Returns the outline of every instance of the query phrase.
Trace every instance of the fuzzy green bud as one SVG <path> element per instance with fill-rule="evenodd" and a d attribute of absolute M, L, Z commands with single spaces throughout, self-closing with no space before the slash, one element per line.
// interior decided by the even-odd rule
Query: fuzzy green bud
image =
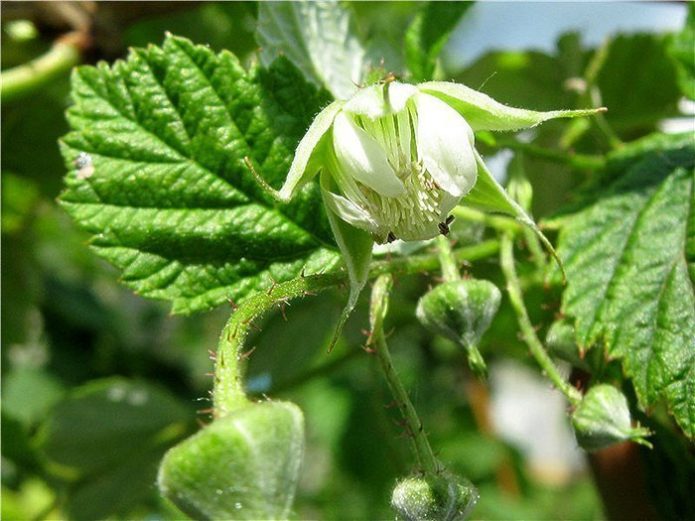
<path fill-rule="evenodd" d="M 304 434 L 304 422 L 301 410 L 293 403 L 268 401 L 248 405 L 214 421 L 199 432 L 168 451 L 160 465 L 158 483 L 160 491 L 183 511 L 195 519 L 233 519 L 238 520 L 285 519 L 289 517 L 303 454 Z"/>
<path fill-rule="evenodd" d="M 396 514 L 396 519 L 400 521 L 461 521 L 465 519 L 475 505 L 479 497 L 477 490 L 468 480 L 446 473 L 438 476 L 410 477 L 399 482 L 393 490 L 391 504 Z"/>
<path fill-rule="evenodd" d="M 572 422 L 577 440 L 581 447 L 590 451 L 602 449 L 616 443 L 630 440 L 648 446 L 652 446 L 643 438 L 651 434 L 649 430 L 638 426 L 632 427 L 631 418 L 627 400 L 623 394 L 613 386 L 605 384 L 601 384 L 593 387 L 586 393 L 572 415 Z"/>
<path fill-rule="evenodd" d="M 499 289 L 493 284 L 484 280 L 469 279 L 443 283 L 436 287 L 421 298 L 417 306 L 416 315 L 420 322 L 432 332 L 447 337 L 467 350 L 470 368 L 477 374 L 484 375 L 486 371 L 485 363 L 478 349 L 481 337 L 489 327 L 499 307 L 501 296 Z"/>

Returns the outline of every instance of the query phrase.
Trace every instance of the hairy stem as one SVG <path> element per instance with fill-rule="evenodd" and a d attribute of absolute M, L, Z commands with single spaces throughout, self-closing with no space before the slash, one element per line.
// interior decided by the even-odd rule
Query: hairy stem
<path fill-rule="evenodd" d="M 541 343 L 531 322 L 523 298 L 520 283 L 515 267 L 515 261 L 513 251 L 513 237 L 509 234 L 503 234 L 501 240 L 501 253 L 500 260 L 502 270 L 507 282 L 507 288 L 511 304 L 516 314 L 523 338 L 534 358 L 546 375 L 565 396 L 572 405 L 577 406 L 581 400 L 581 395 L 579 391 L 563 379 L 559 371 Z"/>
<path fill-rule="evenodd" d="M 441 235 L 437 237 L 437 244 L 439 259 L 441 266 L 442 276 L 445 281 L 450 282 L 460 280 L 460 275 L 455 258 L 452 251 L 451 244 L 446 236 Z"/>
<path fill-rule="evenodd" d="M 253 326 L 253 322 L 270 310 L 290 300 L 312 294 L 347 283 L 347 274 L 344 270 L 331 273 L 301 277 L 286 282 L 273 285 L 269 290 L 257 293 L 243 302 L 232 315 L 223 329 L 217 351 L 213 392 L 214 415 L 219 418 L 246 404 L 248 399 L 245 394 L 243 383 L 245 356 L 242 351 L 249 331 Z M 370 272 L 370 279 L 386 273 L 405 275 L 424 272 L 431 272 L 439 269 L 439 260 L 437 255 L 422 255 L 388 261 L 374 262 Z M 455 262 L 470 261 L 487 257 L 496 254 L 499 249 L 499 241 L 485 241 L 478 244 L 456 250 L 452 254 Z"/>
<path fill-rule="evenodd" d="M 371 324 L 370 343 L 377 358 L 388 386 L 403 418 L 403 426 L 410 443 L 413 454 L 422 470 L 431 474 L 437 474 L 441 469 L 427 438 L 423 425 L 393 365 L 390 353 L 383 332 L 383 321 L 387 312 L 389 295 L 392 284 L 392 275 L 381 275 L 374 284 L 370 309 L 370 320 Z"/>

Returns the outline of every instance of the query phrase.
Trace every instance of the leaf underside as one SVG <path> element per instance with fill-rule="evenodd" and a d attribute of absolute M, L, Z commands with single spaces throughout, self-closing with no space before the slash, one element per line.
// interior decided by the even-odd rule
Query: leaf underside
<path fill-rule="evenodd" d="M 293 65 L 281 57 L 267 69 L 254 68 L 247 72 L 230 52 L 216 53 L 181 38 L 168 36 L 162 47 L 132 50 L 126 61 L 76 69 L 72 79 L 73 106 L 67 112 L 72 131 L 60 143 L 69 171 L 60 203 L 77 222 L 93 236 L 91 244 L 98 253 L 122 270 L 122 281 L 143 296 L 171 301 L 173 312 L 188 313 L 209 309 L 230 299 L 238 301 L 277 282 L 333 268 L 339 261 L 316 185 L 307 186 L 289 205 L 278 204 L 262 191 L 243 161 L 247 155 L 271 186 L 278 188 L 286 175 L 296 145 L 317 112 L 329 101 L 327 94 L 306 83 Z M 78 157 L 81 152 L 89 155 L 89 168 Z"/>
<path fill-rule="evenodd" d="M 600 193 L 597 200 L 572 216 L 563 227 L 560 237 L 559 252 L 567 271 L 568 284 L 563 296 L 562 311 L 576 319 L 576 340 L 584 350 L 603 342 L 608 357 L 621 359 L 625 373 L 632 379 L 641 407 L 647 407 L 663 400 L 680 426 L 689 437 L 695 437 L 695 263 L 695 146 L 690 135 L 679 138 L 659 139 L 652 148 L 638 144 L 615 159 L 608 167 L 613 182 Z"/>

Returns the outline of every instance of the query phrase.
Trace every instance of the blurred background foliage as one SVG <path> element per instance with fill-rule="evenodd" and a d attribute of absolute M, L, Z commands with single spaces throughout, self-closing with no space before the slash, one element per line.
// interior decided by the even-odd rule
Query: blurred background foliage
<path fill-rule="evenodd" d="M 116 271 L 89 251 L 86 240 L 55 203 L 65 170 L 56 141 L 68 130 L 63 114 L 68 104 L 69 77 L 65 73 L 30 96 L 2 105 L 2 518 L 7 520 L 128 518 L 177 519 L 182 515 L 158 496 L 153 482 L 158 461 L 165 449 L 190 434 L 205 417 L 212 365 L 208 358 L 230 309 L 192 317 L 169 316 L 167 305 L 138 298 L 118 283 Z M 477 484 L 482 497 L 473 517 L 488 519 L 603 519 L 605 515 L 587 466 L 569 434 L 563 408 L 530 368 L 525 347 L 517 340 L 515 317 L 505 302 L 481 350 L 493 369 L 488 386 L 471 379 L 464 356 L 447 341 L 430 336 L 414 319 L 415 302 L 433 281 L 422 275 L 398 279 L 387 327 L 395 363 L 444 462 Z M 371 357 L 361 349 L 366 318 L 364 302 L 350 322 L 340 345 L 328 355 L 325 348 L 344 296 L 336 292 L 301 301 L 267 318 L 250 340 L 249 388 L 254 393 L 292 400 L 305 411 L 308 432 L 307 451 L 295 509 L 301 519 L 388 519 L 388 497 L 397 477 L 409 473 L 410 465 L 387 391 Z M 465 31 L 493 36 L 501 28 L 474 25 L 478 4 L 466 14 L 445 51 L 443 76 L 479 89 L 508 104 L 542 110 L 598 104 L 609 106 L 606 118 L 611 140 L 633 140 L 682 115 L 677 66 L 669 51 L 673 38 L 662 26 L 643 33 L 610 34 L 598 46 L 584 44 L 581 31 L 561 34 L 554 49 L 494 49 L 472 56 L 456 45 L 456 35 Z M 247 63 L 255 59 L 255 3 L 175 2 L 18 2 L 2 4 L 2 69 L 18 65 L 45 52 L 58 35 L 89 23 L 91 40 L 84 53 L 84 62 L 121 58 L 129 47 L 161 42 L 165 30 L 234 53 Z M 422 5 L 418 2 L 351 3 L 361 36 L 395 70 L 403 64 L 402 35 Z M 582 179 L 561 165 L 526 156 L 523 164 L 535 188 L 533 214 L 543 219 L 568 202 Z M 595 154 L 606 151 L 606 137 L 580 119 L 571 123 L 550 123 L 526 136 L 536 145 Z M 510 399 L 520 409 L 528 406 L 510 397 L 509 384 L 526 399 L 538 397 L 556 434 L 534 433 L 548 444 L 539 454 L 528 434 L 520 437 L 499 416 Z M 559 293 L 532 283 L 525 294 L 535 322 L 550 323 L 559 306 Z M 470 266 L 469 273 L 502 284 L 495 260 Z M 452 232 L 462 241 L 480 240 L 483 231 L 474 224 L 456 223 Z M 650 468 L 656 477 L 672 471 L 654 456 Z M 593 4 L 597 17 L 612 16 L 604 4 Z M 668 5 L 672 12 L 684 18 L 685 5 Z M 677 509 L 664 517 L 680 518 Z"/>

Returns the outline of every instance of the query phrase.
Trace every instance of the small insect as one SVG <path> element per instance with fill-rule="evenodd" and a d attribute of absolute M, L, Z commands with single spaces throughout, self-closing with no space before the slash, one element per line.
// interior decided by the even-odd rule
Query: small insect
<path fill-rule="evenodd" d="M 387 242 L 390 243 L 391 243 L 398 239 L 397 238 L 393 232 L 391 231 L 390 230 L 387 236 Z"/>
<path fill-rule="evenodd" d="M 82 152 L 77 156 L 74 162 L 75 167 L 77 170 L 76 177 L 81 180 L 86 179 L 90 177 L 94 174 L 94 166 L 92 161 L 92 157 L 88 153 Z"/>
<path fill-rule="evenodd" d="M 450 215 L 447 217 L 445 222 L 441 222 L 438 224 L 439 230 L 442 235 L 448 235 L 450 231 L 450 224 L 454 221 L 455 217 L 452 215 Z"/>

